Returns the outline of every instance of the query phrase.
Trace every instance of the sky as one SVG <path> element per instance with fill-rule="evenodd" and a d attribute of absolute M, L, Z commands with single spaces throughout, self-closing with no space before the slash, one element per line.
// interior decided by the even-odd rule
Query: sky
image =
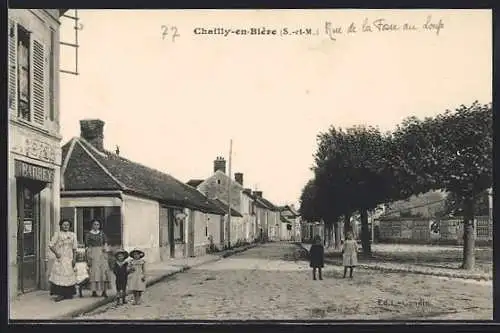
<path fill-rule="evenodd" d="M 313 175 L 311 171 L 318 133 L 332 125 L 343 128 L 361 124 L 378 126 L 382 130 L 391 130 L 407 116 L 431 116 L 477 100 L 482 103 L 492 102 L 492 14 L 489 10 L 169 10 L 78 10 L 80 21 L 78 60 L 78 76 L 60 73 L 60 118 L 63 143 L 80 134 L 79 119 L 97 118 L 104 121 L 104 147 L 112 151 L 118 144 L 121 156 L 167 173 L 182 181 L 208 178 L 213 172 L 213 161 L 218 155 L 229 159 L 230 142 L 232 138 L 231 173 L 244 173 L 244 186 L 263 191 L 263 196 L 277 204 L 298 203 L 302 188 Z M 196 35 L 195 28 L 251 29 L 264 28 L 277 31 L 278 35 Z M 75 51 L 69 47 L 61 46 L 61 69 L 75 70 Z M 61 41 L 74 42 L 73 22 L 62 18 Z M 315 36 L 279 35 L 285 26 L 289 31 L 310 27 Z M 398 31 L 378 30 L 376 21 L 401 26 Z M 405 23 L 417 30 L 402 30 Z M 352 22 L 357 32 L 347 32 Z"/>

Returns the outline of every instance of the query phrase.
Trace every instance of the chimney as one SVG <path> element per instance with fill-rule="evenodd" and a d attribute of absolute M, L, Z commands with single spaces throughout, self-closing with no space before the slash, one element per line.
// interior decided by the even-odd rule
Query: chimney
<path fill-rule="evenodd" d="M 85 120 L 80 120 L 80 126 L 81 132 L 80 136 L 91 144 L 97 149 L 104 152 L 103 141 L 104 138 L 103 133 L 104 121 L 97 119 L 87 119 Z"/>
<path fill-rule="evenodd" d="M 256 196 L 260 198 L 262 198 L 263 192 L 261 191 L 255 191 L 253 192 L 254 196 Z"/>
<path fill-rule="evenodd" d="M 218 156 L 214 161 L 214 173 L 219 170 L 223 172 L 224 173 L 226 173 L 226 160 L 222 157 Z"/>
<path fill-rule="evenodd" d="M 235 178 L 235 181 L 241 185 L 242 187 L 243 185 L 243 173 L 236 173 L 234 174 Z"/>

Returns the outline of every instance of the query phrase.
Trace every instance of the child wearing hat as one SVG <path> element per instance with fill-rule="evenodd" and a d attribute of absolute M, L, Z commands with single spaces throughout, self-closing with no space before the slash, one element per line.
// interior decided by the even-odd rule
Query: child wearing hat
<path fill-rule="evenodd" d="M 113 263 L 112 270 L 116 277 L 116 281 L 117 299 L 116 298 L 117 305 L 120 305 L 120 300 L 123 305 L 126 303 L 126 293 L 128 276 L 130 272 L 130 269 L 126 260 L 129 255 L 127 251 L 123 250 L 118 250 L 115 254 L 116 261 Z"/>
<path fill-rule="evenodd" d="M 145 253 L 139 249 L 135 249 L 130 252 L 131 260 L 129 261 L 130 273 L 128 277 L 128 283 L 129 289 L 133 292 L 134 298 L 134 304 L 138 305 L 142 303 L 141 302 L 142 295 L 146 288 L 146 280 L 145 276 L 146 272 L 145 258 L 144 260 Z"/>

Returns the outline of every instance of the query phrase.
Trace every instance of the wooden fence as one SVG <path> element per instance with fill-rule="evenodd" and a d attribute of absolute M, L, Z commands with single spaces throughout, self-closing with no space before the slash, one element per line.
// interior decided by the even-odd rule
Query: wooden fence
<path fill-rule="evenodd" d="M 447 219 L 433 220 L 417 218 L 402 218 L 380 219 L 378 222 L 378 238 L 376 241 L 384 243 L 394 243 L 439 244 L 463 244 L 463 219 L 460 217 L 452 219 Z M 493 224 L 489 216 L 479 216 L 475 218 L 475 225 L 474 229 L 477 244 L 491 244 L 493 240 Z"/>

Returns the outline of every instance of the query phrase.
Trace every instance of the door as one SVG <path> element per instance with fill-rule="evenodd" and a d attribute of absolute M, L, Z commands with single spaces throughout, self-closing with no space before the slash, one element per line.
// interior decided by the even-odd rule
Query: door
<path fill-rule="evenodd" d="M 224 239 L 225 231 L 225 217 L 223 216 L 221 216 L 220 221 L 220 242 L 219 246 L 223 246 L 224 243 L 225 245 L 225 237 Z"/>
<path fill-rule="evenodd" d="M 195 233 L 195 215 L 200 213 L 194 212 L 196 211 L 192 211 L 189 215 L 188 226 L 188 245 L 187 243 L 188 249 L 188 256 L 190 257 L 194 257 L 195 253 L 194 253 Z"/>
<path fill-rule="evenodd" d="M 168 230 L 169 228 L 168 209 L 160 206 L 159 217 L 159 238 L 160 252 L 161 260 L 164 260 L 167 256 L 170 257 L 170 249 L 169 234 Z"/>
<path fill-rule="evenodd" d="M 170 256 L 171 258 L 175 258 L 175 251 L 174 222 L 174 213 L 173 209 L 169 208 L 168 211 L 168 240 L 170 247 Z"/>
<path fill-rule="evenodd" d="M 38 272 L 39 248 L 39 213 L 38 194 L 34 191 L 32 187 L 25 183 L 19 181 L 17 190 L 18 194 L 18 235 L 17 239 L 18 243 L 18 268 L 19 290 L 24 293 L 38 289 L 39 285 Z"/>

